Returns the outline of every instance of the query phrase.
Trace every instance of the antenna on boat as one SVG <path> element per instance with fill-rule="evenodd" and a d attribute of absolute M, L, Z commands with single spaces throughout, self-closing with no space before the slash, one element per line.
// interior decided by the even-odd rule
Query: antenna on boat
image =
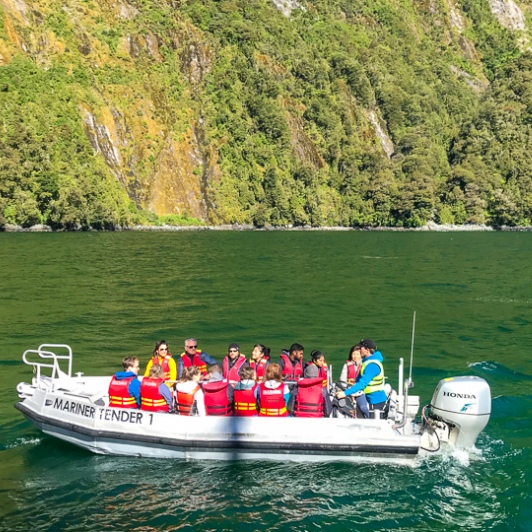
<path fill-rule="evenodd" d="M 410 388 L 414 387 L 414 383 L 412 380 L 413 358 L 414 347 L 415 331 L 416 315 L 416 311 L 414 311 L 413 314 L 412 336 L 411 341 L 410 363 L 408 380 L 406 382 L 408 388 Z"/>

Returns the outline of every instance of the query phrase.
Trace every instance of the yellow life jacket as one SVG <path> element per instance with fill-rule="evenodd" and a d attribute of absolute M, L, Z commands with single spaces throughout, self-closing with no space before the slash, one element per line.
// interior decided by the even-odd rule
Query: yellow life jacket
<path fill-rule="evenodd" d="M 366 367 L 370 364 L 376 364 L 380 370 L 378 375 L 372 379 L 368 385 L 363 390 L 365 394 L 368 394 L 384 390 L 384 370 L 381 362 L 377 360 L 374 359 L 362 362 L 360 374 L 363 376 L 365 372 Z"/>

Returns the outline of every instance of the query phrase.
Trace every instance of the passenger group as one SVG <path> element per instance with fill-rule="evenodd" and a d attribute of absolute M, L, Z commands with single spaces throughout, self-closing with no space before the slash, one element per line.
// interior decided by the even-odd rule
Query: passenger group
<path fill-rule="evenodd" d="M 329 390 L 331 380 L 323 351 L 312 351 L 308 362 L 304 363 L 304 347 L 296 342 L 287 350 L 282 350 L 278 364 L 271 361 L 269 348 L 261 344 L 254 345 L 249 363 L 237 343 L 229 344 L 228 351 L 220 366 L 216 359 L 199 349 L 196 338 L 188 338 L 184 343 L 184 352 L 175 360 L 169 350 L 168 342 L 162 340 L 157 342 L 142 379 L 138 378 L 140 366 L 138 357 L 126 357 L 123 361 L 123 370 L 112 377 L 109 389 L 109 406 L 124 408 L 137 408 L 153 412 L 168 412 L 188 416 L 205 416 L 330 417 L 333 407 L 331 399 L 341 400 L 352 395 L 354 400 L 352 412 L 354 417 L 369 418 L 373 410 L 384 410 L 387 398 L 384 386 L 383 356 L 371 339 L 365 339 L 351 348 L 341 373 L 344 390 L 335 392 Z"/>

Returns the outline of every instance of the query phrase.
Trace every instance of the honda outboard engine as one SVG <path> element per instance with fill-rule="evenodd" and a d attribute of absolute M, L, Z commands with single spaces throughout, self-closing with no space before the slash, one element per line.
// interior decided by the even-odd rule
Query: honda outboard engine
<path fill-rule="evenodd" d="M 434 393 L 430 407 L 433 414 L 449 425 L 449 442 L 460 447 L 472 447 L 480 433 L 488 423 L 491 410 L 491 395 L 489 385 L 484 379 L 473 376 L 464 376 L 447 378 L 440 381 Z"/>

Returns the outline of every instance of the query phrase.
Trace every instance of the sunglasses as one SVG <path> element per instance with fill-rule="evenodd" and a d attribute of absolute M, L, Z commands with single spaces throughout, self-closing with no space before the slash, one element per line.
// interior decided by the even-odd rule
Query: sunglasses
<path fill-rule="evenodd" d="M 229 349 L 229 352 L 237 352 L 240 350 L 236 349 Z"/>
<path fill-rule="evenodd" d="M 190 346 L 187 346 L 185 347 L 190 349 L 191 348 L 195 348 L 198 346 L 196 345 L 188 345 Z"/>
<path fill-rule="evenodd" d="M 160 346 L 159 351 L 168 351 L 168 348 L 166 347 L 161 347 Z"/>

